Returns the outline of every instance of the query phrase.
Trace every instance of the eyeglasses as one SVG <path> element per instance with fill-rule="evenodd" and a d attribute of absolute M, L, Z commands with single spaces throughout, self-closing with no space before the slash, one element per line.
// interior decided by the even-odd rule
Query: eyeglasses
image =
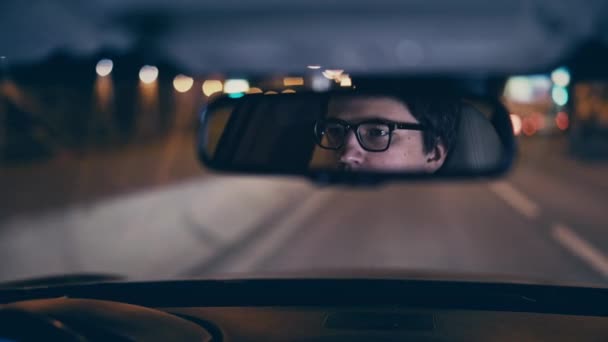
<path fill-rule="evenodd" d="M 352 124 L 339 119 L 328 119 L 315 122 L 314 133 L 317 144 L 324 149 L 337 150 L 343 147 L 349 130 L 353 130 L 361 147 L 366 151 L 375 152 L 379 152 L 386 151 L 390 145 L 393 131 L 397 129 L 423 131 L 425 126 L 415 123 L 401 123 L 382 120 L 367 120 L 356 124 Z"/>

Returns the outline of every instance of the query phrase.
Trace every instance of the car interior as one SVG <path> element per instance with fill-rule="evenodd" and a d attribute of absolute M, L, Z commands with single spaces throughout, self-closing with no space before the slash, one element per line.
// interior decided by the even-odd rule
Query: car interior
<path fill-rule="evenodd" d="M 594 304 L 605 302 L 608 297 L 604 289 L 595 289 L 591 294 L 582 289 L 562 287 L 547 291 L 537 285 L 476 284 L 470 288 L 454 283 L 431 283 L 427 281 L 353 280 L 349 279 L 301 280 L 231 280 L 115 284 L 111 283 L 61 287 L 32 288 L 28 290 L 6 290 L 1 294 L 6 298 L 30 298 L 5 305 L 0 311 L 0 337 L 9 341 L 29 341 L 43 338 L 61 341 L 151 340 L 218 341 L 400 341 L 498 341 L 531 340 L 571 341 L 594 335 L 599 340 L 607 336 L 605 309 L 598 309 Z M 214 296 L 204 295 L 210 290 Z"/>
<path fill-rule="evenodd" d="M 219 2 L 122 0 L 93 3 L 70 1 L 1 4 L 0 18 L 0 101 L 14 117 L 26 118 L 29 90 L 49 99 L 28 108 L 49 107 L 57 112 L 82 96 L 83 83 L 98 91 L 100 80 L 119 84 L 105 99 L 121 98 L 103 109 L 82 109 L 57 121 L 76 137 L 68 149 L 53 139 L 51 165 L 73 190 L 36 169 L 28 173 L 29 193 L 16 188 L 4 203 L 47 195 L 35 191 L 44 184 L 51 194 L 73 191 L 74 202 L 66 201 L 67 214 L 53 217 L 52 206 L 27 211 L 5 225 L 15 239 L 4 245 L 3 261 L 26 275 L 68 266 L 78 271 L 87 268 L 84 259 L 98 261 L 101 269 L 128 267 L 136 276 L 53 276 L 32 281 L 0 283 L 0 342 L 35 341 L 284 341 L 307 342 L 344 341 L 608 341 L 608 260 L 594 244 L 607 243 L 600 213 L 606 187 L 597 181 L 587 208 L 573 206 L 581 193 L 565 190 L 559 196 L 546 191 L 562 180 L 574 189 L 586 176 L 552 175 L 545 171 L 562 167 L 530 168 L 514 186 L 502 179 L 516 162 L 520 140 L 545 135 L 565 152 L 572 153 L 577 113 L 572 104 L 577 82 L 586 78 L 607 80 L 608 2 L 504 1 L 329 1 L 227 0 Z M 377 156 L 399 142 L 415 143 L 428 165 L 425 139 L 431 136 L 434 150 L 447 146 L 443 130 L 455 138 L 439 169 L 351 168 L 338 161 L 350 140 L 363 156 Z M 342 276 L 339 267 L 310 276 L 267 275 L 251 266 L 252 276 L 233 271 L 213 273 L 230 257 L 256 267 L 283 257 L 310 232 L 309 245 L 299 245 L 301 265 L 310 259 L 333 261 L 332 248 L 343 247 L 338 262 L 369 262 L 368 273 Z M 316 124 L 330 118 L 329 101 L 342 97 L 387 97 L 403 105 L 410 122 L 375 118 L 350 121 L 333 117 L 339 127 L 335 145 L 322 146 L 329 132 Z M 544 98 L 552 113 L 534 109 L 526 116 L 507 107 L 502 92 L 510 78 L 543 73 L 546 79 Z M 535 258 L 544 259 L 521 273 L 531 281 L 507 280 L 490 275 L 483 279 L 450 279 L 447 271 L 471 265 L 483 270 L 511 271 Z M 419 262 L 442 274 L 438 277 L 377 276 L 371 272 L 405 264 L 403 250 L 419 248 Z M 409 103 L 394 94 L 409 91 L 431 103 L 457 99 L 458 113 L 409 112 Z M 223 196 L 236 177 L 281 177 L 307 183 L 286 196 L 282 185 L 261 182 Z M 48 58 L 72 76 L 89 69 L 71 93 L 45 74 L 44 66 L 28 67 Z M 607 116 L 608 88 L 598 87 L 599 95 L 588 101 L 601 108 L 578 127 L 605 127 L 596 136 L 606 138 Z M 161 199 L 158 185 L 172 177 L 194 174 L 173 165 L 180 162 L 199 167 L 202 183 L 175 182 L 175 191 Z M 31 141 L 48 129 L 49 142 L 57 130 L 43 120 L 17 121 Z M 605 287 L 532 280 L 546 271 L 563 279 L 579 278 Z M 87 131 L 111 143 L 89 148 L 101 156 L 98 164 L 86 158 Z M 64 246 L 72 244 L 84 256 L 105 235 L 109 236 L 100 259 L 81 257 Z M 546 211 L 513 189 L 543 184 L 538 201 Z M 127 168 L 114 170 L 112 149 L 128 148 L 131 155 L 121 155 Z M 562 66 L 574 75 L 562 86 L 548 75 Z M 417 183 L 410 188 L 397 184 L 386 197 L 374 196 L 389 182 Z M 568 224 L 580 227 L 591 244 L 562 228 Z M 364 247 L 382 240 L 375 264 Z M 565 162 L 582 175 L 589 170 L 572 157 Z M 459 186 L 479 180 L 489 183 L 465 193 Z M 445 230 L 431 228 L 430 218 L 442 215 Z M 371 122 L 379 127 L 362 138 L 360 127 Z M 532 82 L 524 79 L 524 97 L 535 95 Z M 314 215 L 331 218 L 314 231 Z M 162 111 L 179 102 L 192 110 Z M 159 263 L 153 245 L 170 257 Z M 23 90 L 10 78 L 18 74 L 25 80 Z M 92 67 L 92 61 L 106 62 L 104 73 Z M 231 91 L 229 81 L 242 81 L 244 88 Z M 24 163 L 10 169 L 14 176 L 29 167 Z M 380 141 L 378 149 L 366 147 L 365 139 Z M 287 80 L 296 76 L 302 82 L 288 89 Z M 126 202 L 109 196 L 113 185 Z M 479 194 L 478 201 L 447 207 Z M 148 172 L 155 180 L 136 187 Z M 211 81 L 219 88 L 207 93 L 204 83 Z M 154 112 L 131 108 L 152 103 Z M 174 139 L 172 128 L 190 128 Z M 332 243 L 324 244 L 326 231 L 333 229 Z M 318 203 L 316 194 L 327 195 L 328 190 L 338 190 Z M 454 254 L 440 252 L 458 242 Z M 541 145 L 533 158 L 558 152 L 545 153 Z M 335 210 L 342 198 L 348 211 Z M 189 84 L 182 93 L 177 77 Z M 0 125 L 0 147 L 7 136 Z M 464 233 L 471 220 L 480 225 Z M 157 268 L 168 272 L 153 280 Z M 398 206 L 409 200 L 409 213 Z M 564 207 L 571 216 L 559 221 Z M 100 194 L 88 197 L 86 189 L 94 189 Z M 241 197 L 248 207 L 242 210 L 237 203 Z M 395 213 L 394 221 L 384 220 L 387 213 Z M 123 228 L 118 222 L 133 213 Z M 523 249 L 530 253 L 513 262 Z M 92 174 L 89 179 L 70 168 Z M 390 222 L 390 230 L 374 226 Z M 191 153 L 180 147 L 186 139 Z M 433 191 L 418 188 L 418 180 Z M 435 243 L 445 234 L 446 245 Z M 12 256 L 25 250 L 23 260 Z M 174 244 L 165 243 L 182 232 Z M 435 185 L 451 187 L 443 193 Z M 28 245 L 33 235 L 39 245 Z M 412 235 L 398 235 L 409 228 Z"/>

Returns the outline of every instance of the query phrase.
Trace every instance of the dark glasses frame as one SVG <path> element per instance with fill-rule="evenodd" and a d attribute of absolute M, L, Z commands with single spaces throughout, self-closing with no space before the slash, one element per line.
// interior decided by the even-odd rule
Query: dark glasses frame
<path fill-rule="evenodd" d="M 424 131 L 426 126 L 416 123 L 408 123 L 389 121 L 390 120 L 375 119 L 365 120 L 355 124 L 339 119 L 326 119 L 316 121 L 314 127 L 314 133 L 316 144 L 323 149 L 332 150 L 340 150 L 344 145 L 346 140 L 346 136 L 349 130 L 353 130 L 360 146 L 365 150 L 369 152 L 383 152 L 389 149 L 392 139 L 392 135 L 393 131 L 398 129 L 420 131 Z M 382 124 L 387 125 L 389 132 L 388 142 L 386 147 L 382 149 L 371 149 L 365 146 L 358 127 L 365 124 Z M 323 136 L 319 131 L 319 125 L 330 123 L 342 125 L 345 130 L 345 135 L 340 145 L 333 147 L 322 146 L 321 142 Z"/>

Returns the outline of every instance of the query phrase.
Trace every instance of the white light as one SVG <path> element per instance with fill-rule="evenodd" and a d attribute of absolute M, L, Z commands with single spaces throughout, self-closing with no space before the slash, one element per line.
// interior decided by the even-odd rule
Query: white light
<path fill-rule="evenodd" d="M 331 81 L 326 78 L 323 76 L 317 74 L 313 76 L 311 84 L 312 89 L 317 92 L 324 92 L 330 89 L 331 85 Z"/>
<path fill-rule="evenodd" d="M 97 63 L 96 67 L 96 71 L 99 76 L 104 77 L 108 75 L 112 72 L 113 68 L 113 64 L 112 60 L 108 59 L 102 59 Z"/>
<path fill-rule="evenodd" d="M 351 87 L 352 85 L 352 81 L 349 75 L 342 75 L 340 81 L 340 86 L 343 87 Z"/>
<path fill-rule="evenodd" d="M 533 90 L 530 82 L 528 78 L 524 77 L 511 77 L 507 82 L 505 86 L 505 95 L 515 101 L 520 102 L 528 102 L 532 100 L 533 94 Z"/>
<path fill-rule="evenodd" d="M 317 70 L 321 68 L 321 66 L 319 65 L 311 65 L 307 66 L 307 68 L 313 70 Z"/>
<path fill-rule="evenodd" d="M 178 75 L 174 78 L 173 83 L 175 90 L 181 93 L 184 93 L 188 91 L 192 88 L 194 82 L 193 78 L 181 74 L 179 75 Z"/>
<path fill-rule="evenodd" d="M 515 114 L 511 114 L 510 117 L 513 129 L 513 132 L 516 136 L 520 135 L 522 128 L 522 121 L 519 115 Z"/>
<path fill-rule="evenodd" d="M 217 80 L 206 80 L 203 84 L 202 86 L 202 90 L 204 94 L 208 97 L 214 94 L 223 90 L 223 85 L 221 81 Z"/>
<path fill-rule="evenodd" d="M 566 87 L 570 83 L 571 77 L 569 71 L 564 67 L 560 67 L 552 72 L 551 75 L 551 80 L 557 85 L 562 87 Z"/>
<path fill-rule="evenodd" d="M 340 80 L 340 77 L 344 71 L 345 70 L 333 70 L 329 69 L 322 72 L 323 76 L 328 79 L 338 81 Z"/>
<path fill-rule="evenodd" d="M 142 82 L 146 84 L 150 84 L 156 81 L 158 77 L 159 71 L 157 67 L 153 66 L 146 65 L 141 68 L 139 73 L 139 77 Z"/>
<path fill-rule="evenodd" d="M 248 81 L 243 79 L 230 79 L 225 82 L 224 87 L 224 92 L 228 94 L 239 93 L 245 93 L 249 90 L 250 86 Z"/>
<path fill-rule="evenodd" d="M 552 98 L 555 103 L 560 106 L 564 106 L 568 101 L 569 96 L 567 91 L 565 88 L 558 86 L 554 86 L 552 90 Z"/>

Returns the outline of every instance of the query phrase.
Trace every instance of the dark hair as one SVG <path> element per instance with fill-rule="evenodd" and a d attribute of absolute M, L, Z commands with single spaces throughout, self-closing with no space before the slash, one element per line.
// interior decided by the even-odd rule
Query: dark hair
<path fill-rule="evenodd" d="M 448 152 L 452 150 L 454 143 L 461 110 L 461 102 L 459 98 L 450 94 L 440 94 L 432 95 L 414 92 L 409 94 L 393 96 L 405 103 L 412 114 L 427 129 L 423 131 L 423 147 L 425 153 L 430 153 L 439 144 L 443 144 Z"/>
<path fill-rule="evenodd" d="M 358 87 L 355 92 L 350 92 L 351 96 L 355 94 L 372 97 L 386 97 L 396 99 L 404 103 L 412 114 L 422 125 L 426 126 L 426 130 L 423 131 L 423 148 L 425 153 L 429 153 L 434 150 L 438 144 L 443 144 L 448 152 L 453 149 L 454 144 L 461 111 L 461 99 L 456 92 L 447 87 L 435 86 L 430 86 L 427 82 L 416 86 L 410 84 L 400 87 L 381 88 L 381 87 Z M 348 96 L 348 92 L 344 94 Z"/>

